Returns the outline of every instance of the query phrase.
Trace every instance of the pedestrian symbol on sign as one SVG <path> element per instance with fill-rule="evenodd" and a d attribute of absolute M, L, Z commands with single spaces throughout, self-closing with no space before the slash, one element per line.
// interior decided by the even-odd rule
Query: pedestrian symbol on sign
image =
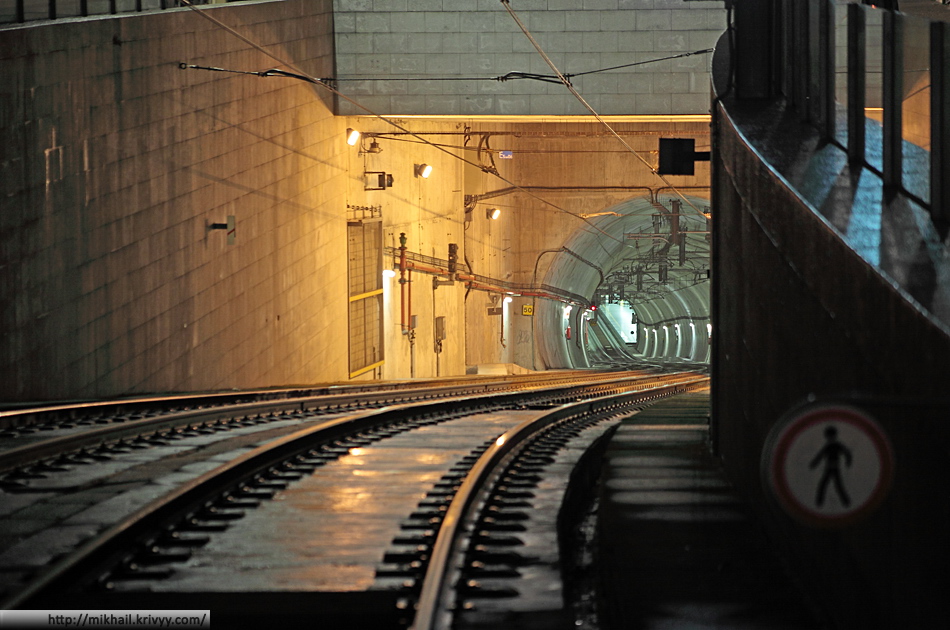
<path fill-rule="evenodd" d="M 811 462 L 810 468 L 815 468 L 824 461 L 824 471 L 818 486 L 815 502 L 817 507 L 821 507 L 824 503 L 825 493 L 829 482 L 833 482 L 834 487 L 841 502 L 845 507 L 850 506 L 850 500 L 844 486 L 841 476 L 839 461 L 843 459 L 846 466 L 850 467 L 852 462 L 852 455 L 849 449 L 837 440 L 837 430 L 833 425 L 829 425 L 823 430 L 827 442 Z"/>
<path fill-rule="evenodd" d="M 852 407 L 813 406 L 776 425 L 770 435 L 763 453 L 763 475 L 772 494 L 787 513 L 803 523 L 823 527 L 840 527 L 861 519 L 876 508 L 889 490 L 893 473 L 893 458 L 888 439 L 875 421 Z"/>

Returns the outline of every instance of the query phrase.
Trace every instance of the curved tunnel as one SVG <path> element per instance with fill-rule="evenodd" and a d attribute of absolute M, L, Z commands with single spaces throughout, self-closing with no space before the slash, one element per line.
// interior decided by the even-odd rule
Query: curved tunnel
<path fill-rule="evenodd" d="M 573 232 L 553 259 L 544 277 L 544 283 L 590 298 L 591 308 L 543 300 L 537 307 L 538 347 L 542 361 L 549 368 L 599 367 L 637 360 L 708 362 L 710 357 L 709 279 L 708 200 L 687 196 L 685 204 L 677 197 L 665 197 L 656 202 L 645 196 L 627 200 L 588 217 L 588 225 Z"/>

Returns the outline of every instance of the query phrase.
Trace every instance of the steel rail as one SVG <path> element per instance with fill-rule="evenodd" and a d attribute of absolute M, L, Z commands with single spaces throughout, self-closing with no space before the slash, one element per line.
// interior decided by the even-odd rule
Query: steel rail
<path fill-rule="evenodd" d="M 501 376 L 497 375 L 474 376 L 465 378 L 433 379 L 410 381 L 387 381 L 358 384 L 348 383 L 273 389 L 264 389 L 154 396 L 113 400 L 97 400 L 30 407 L 0 409 L 0 429 L 5 429 L 32 418 L 46 416 L 62 416 L 75 417 L 97 413 L 119 413 L 139 411 L 151 411 L 176 405 L 184 407 L 216 406 L 246 402 L 258 402 L 308 398 L 320 396 L 344 396 L 362 393 L 373 394 L 403 390 L 430 389 L 434 387 L 459 387 L 472 384 L 501 387 L 546 378 L 538 374 Z M 584 371 L 565 371 L 564 374 L 582 374 Z"/>
<path fill-rule="evenodd" d="M 413 388 L 405 397 L 395 396 L 390 392 L 374 392 L 348 395 L 306 397 L 279 401 L 272 400 L 214 407 L 167 414 L 163 416 L 128 421 L 86 431 L 80 434 L 55 437 L 0 452 L 0 474 L 45 459 L 134 437 L 195 424 L 213 422 L 245 415 L 313 411 L 328 406 L 352 406 L 365 404 L 391 404 L 403 404 L 413 399 L 464 397 L 507 388 L 531 388 L 535 391 L 547 389 L 563 389 L 550 387 L 551 381 L 539 381 L 548 387 L 534 386 L 533 380 L 528 382 L 493 381 L 488 383 L 470 383 L 460 387 Z M 590 387 L 602 384 L 648 379 L 656 375 L 639 374 L 633 377 L 617 378 L 617 374 L 608 373 L 580 387 Z M 565 380 L 576 381 L 578 375 L 572 375 Z"/>
<path fill-rule="evenodd" d="M 478 459 L 448 507 L 435 541 L 422 583 L 411 630 L 448 630 L 452 624 L 452 611 L 455 604 L 455 588 L 464 558 L 468 532 L 477 520 L 477 507 L 483 504 L 494 483 L 503 473 L 507 461 L 529 442 L 532 437 L 545 428 L 569 416 L 588 415 L 616 407 L 680 393 L 709 382 L 709 377 L 687 378 L 679 382 L 665 384 L 652 390 L 627 393 L 566 405 L 541 417 L 526 421 L 503 434 Z"/>
<path fill-rule="evenodd" d="M 103 567 L 118 563 L 130 550 L 153 539 L 158 531 L 175 521 L 195 512 L 218 496 L 293 457 L 319 445 L 375 427 L 425 414 L 456 412 L 463 409 L 484 408 L 489 401 L 497 407 L 526 404 L 547 392 L 543 389 L 530 392 L 490 394 L 485 396 L 445 399 L 435 402 L 381 408 L 336 418 L 298 431 L 257 448 L 204 474 L 143 507 L 84 543 L 76 550 L 49 565 L 19 591 L 0 603 L 0 609 L 22 608 L 38 604 L 48 593 L 60 593 L 96 572 L 91 567 Z M 557 389 L 566 397 L 594 389 L 592 396 L 606 396 L 625 387 L 619 383 L 610 385 L 599 383 L 592 386 L 579 386 Z M 646 385 L 638 380 L 627 379 L 625 388 L 641 395 Z M 673 376 L 659 375 L 658 380 L 669 381 Z M 693 375 L 686 378 L 692 381 L 702 379 Z"/>
<path fill-rule="evenodd" d="M 331 398 L 362 395 L 368 398 L 389 392 L 410 391 L 428 391 L 473 387 L 482 391 L 516 387 L 538 381 L 551 382 L 551 375 L 544 373 L 502 376 L 498 375 L 470 376 L 463 378 L 431 379 L 411 381 L 388 381 L 363 384 L 334 384 L 310 387 L 234 391 L 79 402 L 13 409 L 0 409 L 0 430 L 16 427 L 24 423 L 38 423 L 42 417 L 66 417 L 73 419 L 108 413 L 157 412 L 178 406 L 184 411 L 227 405 L 260 402 L 274 402 L 321 397 Z M 593 373 L 587 370 L 566 370 L 558 373 L 558 380 L 618 377 L 621 371 Z M 625 370 L 622 374 L 647 374 L 650 367 L 639 370 Z"/>

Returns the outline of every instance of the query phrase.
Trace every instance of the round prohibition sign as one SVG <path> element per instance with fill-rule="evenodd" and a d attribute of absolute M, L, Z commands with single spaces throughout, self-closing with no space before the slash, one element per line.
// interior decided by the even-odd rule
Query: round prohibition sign
<path fill-rule="evenodd" d="M 858 522 L 876 509 L 889 491 L 893 478 L 894 460 L 889 440 L 877 423 L 861 411 L 848 406 L 818 406 L 802 411 L 776 426 L 770 435 L 763 453 L 763 473 L 769 489 L 783 509 L 796 520 L 811 526 L 827 528 L 843 527 Z"/>

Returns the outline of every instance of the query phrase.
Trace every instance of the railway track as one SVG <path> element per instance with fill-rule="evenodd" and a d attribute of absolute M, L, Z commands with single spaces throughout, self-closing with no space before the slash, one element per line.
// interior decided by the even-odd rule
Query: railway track
<path fill-rule="evenodd" d="M 515 385 L 526 391 L 454 396 L 429 391 L 429 401 L 387 406 L 389 394 L 352 393 L 366 409 L 339 408 L 340 397 L 303 396 L 292 400 L 241 402 L 239 409 L 198 409 L 109 424 L 168 423 L 170 416 L 181 415 L 161 431 L 181 431 L 180 442 L 209 439 L 208 435 L 189 436 L 198 415 L 224 415 L 213 423 L 240 425 L 244 443 L 199 464 L 204 471 L 107 521 L 100 521 L 98 531 L 38 566 L 24 564 L 22 574 L 5 588 L 4 608 L 88 607 L 213 609 L 216 620 L 259 622 L 279 609 L 285 617 L 318 615 L 342 628 L 359 613 L 359 627 L 476 627 L 497 622 L 516 600 L 525 611 L 540 606 L 553 615 L 564 614 L 541 600 L 527 601 L 524 574 L 550 573 L 557 564 L 557 519 L 550 516 L 550 506 L 563 504 L 569 480 L 586 451 L 610 429 L 610 421 L 658 398 L 703 384 L 707 378 L 694 372 L 659 375 L 600 375 L 590 383 L 544 388 L 536 381 Z M 36 496 L 37 480 L 19 479 L 11 495 Z M 168 437 L 151 439 L 159 449 L 169 446 Z M 548 505 L 548 513 L 538 516 L 537 503 Z M 268 565 L 246 572 L 249 561 Z M 349 544 L 360 561 L 344 556 Z M 284 423 L 264 430 L 264 438 L 254 428 Z"/>
<path fill-rule="evenodd" d="M 652 378 L 649 372 L 589 374 L 566 372 L 552 378 L 535 375 L 493 378 L 447 380 L 437 383 L 386 383 L 376 386 L 358 385 L 153 398 L 44 407 L 32 409 L 0 411 L 0 488 L 11 492 L 31 490 L 26 481 L 133 449 L 140 449 L 195 435 L 270 423 L 274 418 L 329 416 L 365 409 L 451 397 L 474 396 L 503 391 L 530 391 L 539 387 L 548 388 L 570 384 L 581 378 L 589 384 Z"/>

